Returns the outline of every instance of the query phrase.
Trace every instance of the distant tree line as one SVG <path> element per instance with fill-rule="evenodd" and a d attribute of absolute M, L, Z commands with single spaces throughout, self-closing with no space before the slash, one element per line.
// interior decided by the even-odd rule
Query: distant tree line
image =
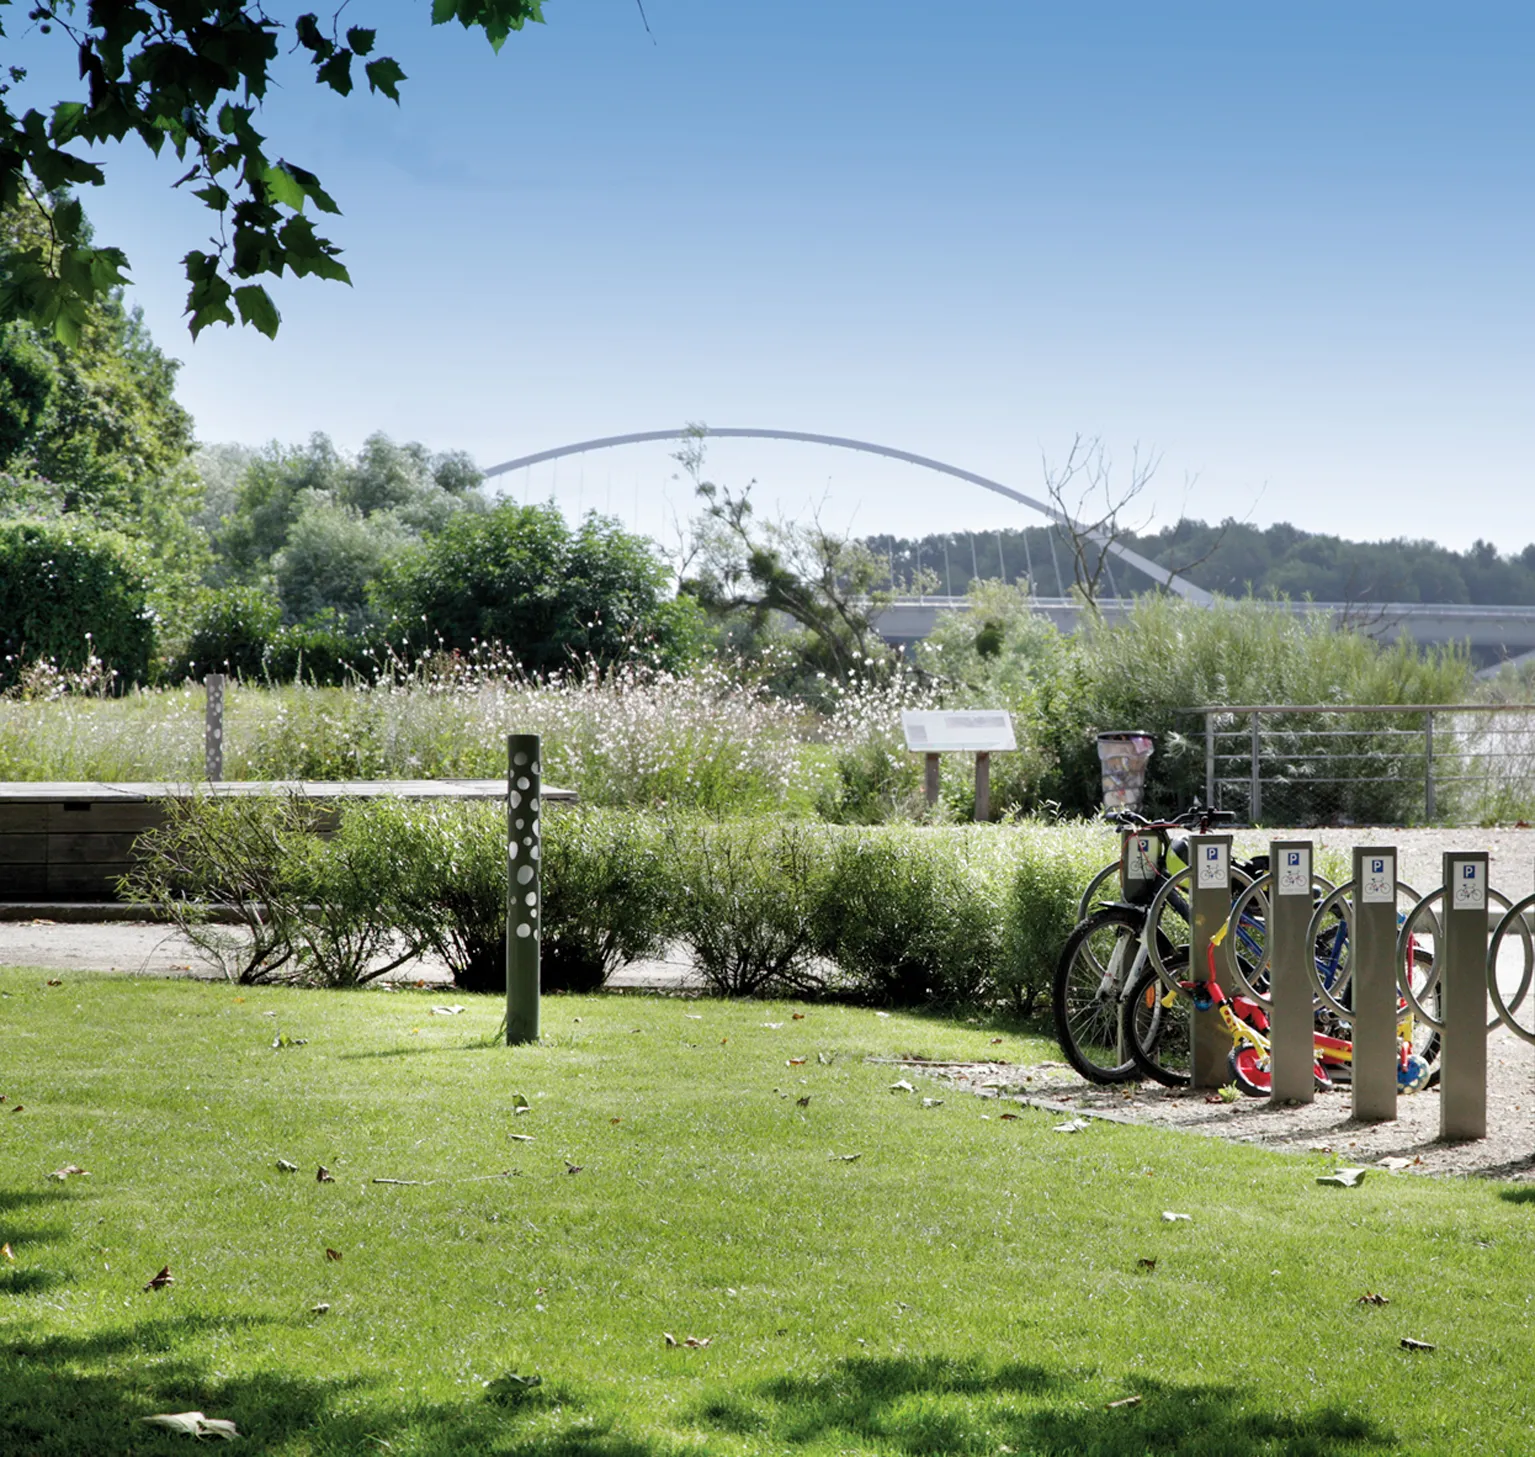
<path fill-rule="evenodd" d="M 1155 533 L 1124 535 L 1124 544 L 1208 590 L 1231 596 L 1283 597 L 1345 603 L 1422 602 L 1481 605 L 1535 605 L 1535 543 L 1507 556 L 1483 539 L 1461 553 L 1420 538 L 1361 543 L 1280 523 L 1263 529 L 1233 520 L 1217 525 L 1189 519 Z M 1027 581 L 1038 596 L 1066 596 L 1073 586 L 1072 556 L 1052 526 L 935 534 L 916 539 L 880 535 L 866 538 L 864 543 L 898 589 L 926 577 L 929 592 L 962 597 L 972 580 Z M 1112 558 L 1102 595 L 1136 595 L 1151 586 L 1142 573 Z"/>

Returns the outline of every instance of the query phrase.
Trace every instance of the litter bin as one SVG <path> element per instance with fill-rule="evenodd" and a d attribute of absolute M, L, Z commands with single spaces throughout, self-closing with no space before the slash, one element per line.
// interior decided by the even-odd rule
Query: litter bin
<path fill-rule="evenodd" d="M 1138 810 L 1142 804 L 1147 766 L 1154 749 L 1154 740 L 1151 735 L 1135 731 L 1101 732 L 1097 737 L 1097 748 L 1101 766 L 1103 805 L 1106 810 Z"/>

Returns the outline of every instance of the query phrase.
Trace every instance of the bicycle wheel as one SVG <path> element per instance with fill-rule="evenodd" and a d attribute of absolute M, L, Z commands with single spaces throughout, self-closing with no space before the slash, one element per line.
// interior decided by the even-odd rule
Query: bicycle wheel
<path fill-rule="evenodd" d="M 1135 1067 L 1121 1047 L 1119 1005 L 1127 980 L 1140 957 L 1144 916 L 1139 910 L 1114 904 L 1098 911 L 1075 927 L 1062 950 L 1052 986 L 1052 1006 L 1057 1036 L 1066 1059 L 1087 1080 L 1103 1083 L 1122 1082 L 1133 1076 Z"/>
<path fill-rule="evenodd" d="M 1272 1092 L 1272 1070 L 1268 1059 L 1249 1043 L 1238 1046 L 1234 1046 L 1228 1056 L 1228 1067 L 1236 1084 L 1242 1093 L 1250 1097 L 1263 1098 L 1269 1097 Z"/>
<path fill-rule="evenodd" d="M 1412 988 L 1419 1003 L 1436 1020 L 1442 1020 L 1439 979 L 1431 955 L 1420 949 L 1414 949 L 1413 956 Z M 1413 1053 L 1422 1058 L 1431 1070 L 1421 1086 L 1430 1087 L 1437 1085 L 1440 1076 L 1439 1059 L 1441 1034 L 1420 1018 L 1414 1017 L 1411 1041 Z"/>
<path fill-rule="evenodd" d="M 1120 863 L 1116 860 L 1105 866 L 1093 876 L 1084 890 L 1078 904 L 1077 921 L 1084 921 L 1102 904 L 1118 900 Z"/>
<path fill-rule="evenodd" d="M 1124 996 L 1121 1013 L 1121 1039 L 1130 1054 L 1131 1063 L 1137 1074 L 1170 1087 L 1186 1087 L 1190 1081 L 1192 996 L 1185 992 L 1171 993 L 1160 976 L 1150 965 L 1144 966 Z M 1180 949 L 1165 956 L 1170 973 L 1187 974 L 1187 949 Z"/>

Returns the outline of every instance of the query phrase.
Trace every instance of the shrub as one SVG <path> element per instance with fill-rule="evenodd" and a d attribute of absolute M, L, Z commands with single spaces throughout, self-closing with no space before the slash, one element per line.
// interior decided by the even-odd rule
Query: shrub
<path fill-rule="evenodd" d="M 824 978 L 813 962 L 817 905 L 825 877 L 825 835 L 815 827 L 794 821 L 752 819 L 731 821 L 673 820 L 668 827 L 668 850 L 677 887 L 674 928 L 692 952 L 696 968 L 712 990 L 723 995 L 810 994 L 820 989 Z"/>
<path fill-rule="evenodd" d="M 145 580 L 124 537 L 69 521 L 16 521 L 0 523 L 0 688 L 12 688 L 28 664 L 46 660 L 68 674 L 98 665 L 116 690 L 147 679 L 154 639 L 154 623 L 147 601 Z"/>
<path fill-rule="evenodd" d="M 164 824 L 140 836 L 135 844 L 138 866 L 119 883 L 124 898 L 154 905 L 223 976 L 242 984 L 306 979 L 298 923 L 306 914 L 308 885 L 293 868 L 310 862 L 310 842 L 321 827 L 323 811 L 313 802 L 289 795 L 218 799 L 202 796 L 166 801 Z M 230 912 L 239 931 L 209 918 L 215 906 Z"/>
<path fill-rule="evenodd" d="M 210 592 L 195 615 L 187 645 L 173 672 L 177 678 L 222 673 L 257 682 L 267 676 L 268 655 L 281 626 L 281 606 L 274 595 L 255 587 L 232 587 Z"/>
<path fill-rule="evenodd" d="M 1076 922 L 1079 898 L 1093 875 L 1116 855 L 1113 837 L 1101 827 L 1025 825 L 1006 831 L 1013 853 L 1006 890 L 1003 965 L 996 992 L 1022 1016 L 1032 1015 L 1040 998 L 1048 997 L 1058 955 Z"/>

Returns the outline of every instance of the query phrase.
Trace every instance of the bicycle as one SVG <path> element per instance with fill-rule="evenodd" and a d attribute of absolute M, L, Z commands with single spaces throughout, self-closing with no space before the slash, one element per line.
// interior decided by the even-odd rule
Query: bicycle
<path fill-rule="evenodd" d="M 1272 1090 L 1269 1023 L 1263 1000 L 1252 988 L 1227 996 L 1216 978 L 1216 953 L 1237 915 L 1218 931 L 1208 947 L 1208 980 L 1194 981 L 1178 975 L 1188 966 L 1187 955 L 1175 956 L 1162 974 L 1148 964 L 1128 993 L 1122 1006 L 1123 1038 L 1141 1075 L 1172 1088 L 1190 1084 L 1192 1011 L 1215 1009 L 1233 1042 L 1227 1060 L 1233 1082 L 1247 1096 L 1268 1097 Z M 1410 947 L 1417 1001 L 1398 997 L 1398 1088 L 1412 1092 L 1437 1082 L 1439 1037 L 1414 1011 L 1419 1002 L 1437 1006 L 1437 988 L 1431 956 Z M 1331 1006 L 1318 1006 L 1318 1026 L 1313 1030 L 1314 1074 L 1318 1089 L 1325 1090 L 1350 1079 L 1353 1053 L 1348 1023 L 1334 1008 L 1343 1004 L 1330 996 Z M 1332 979 L 1338 988 L 1346 923 L 1326 956 L 1317 957 L 1318 980 Z"/>
<path fill-rule="evenodd" d="M 1188 841 L 1176 831 L 1206 831 L 1213 821 L 1234 819 L 1233 814 L 1196 805 L 1173 819 L 1154 822 L 1130 811 L 1108 816 L 1111 823 L 1138 831 L 1128 850 L 1138 858 L 1133 868 L 1141 872 L 1126 883 L 1138 887 L 1124 896 L 1089 909 L 1066 939 L 1052 983 L 1052 1009 L 1058 1040 L 1068 1062 L 1087 1080 L 1106 1084 L 1127 1081 L 1136 1076 L 1136 1065 L 1122 1042 L 1120 1006 L 1124 994 L 1144 966 L 1148 945 L 1154 945 L 1164 957 L 1189 940 L 1189 906 L 1181 888 L 1188 878 Z M 1121 865 L 1117 862 L 1096 874 L 1086 893 L 1091 897 Z M 1252 873 L 1240 862 L 1233 867 L 1233 881 L 1240 889 L 1252 881 Z M 1175 872 L 1166 869 L 1170 855 L 1184 862 Z"/>

